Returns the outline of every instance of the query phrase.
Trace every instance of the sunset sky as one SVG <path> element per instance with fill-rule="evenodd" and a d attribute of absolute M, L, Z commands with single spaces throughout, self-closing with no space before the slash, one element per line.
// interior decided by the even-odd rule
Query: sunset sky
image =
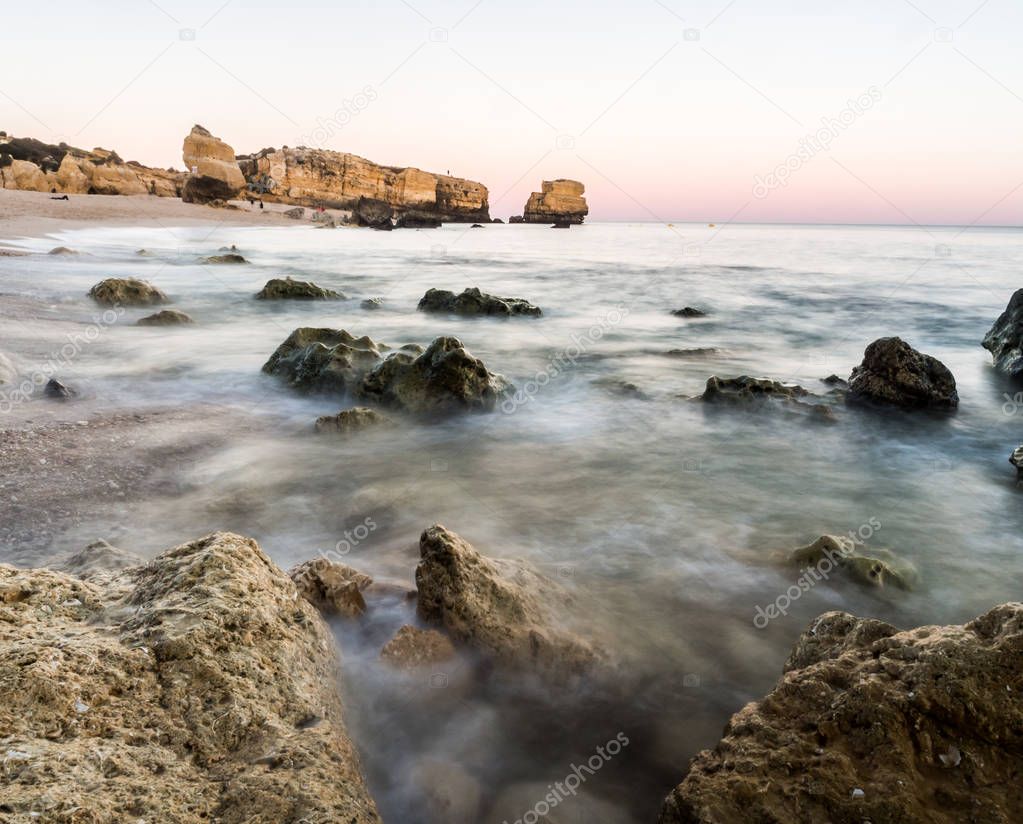
<path fill-rule="evenodd" d="M 385 0 L 339 3 L 326 0 L 112 0 L 90 3 L 49 0 L 44 17 L 28 3 L 4 10 L 0 83 L 0 130 L 89 148 L 100 145 L 147 164 L 181 166 L 181 141 L 193 123 L 201 123 L 242 153 L 270 146 L 307 144 L 356 153 L 383 164 L 414 166 L 480 180 L 490 188 L 494 216 L 514 215 L 543 178 L 573 177 L 586 183 L 592 219 L 894 223 L 1023 224 L 1023 61 L 1019 56 L 1023 6 L 1011 0 L 864 0 L 856 4 L 802 0 L 687 2 L 664 0 L 536 2 Z M 780 166 L 788 166 L 784 184 L 769 176 Z"/>

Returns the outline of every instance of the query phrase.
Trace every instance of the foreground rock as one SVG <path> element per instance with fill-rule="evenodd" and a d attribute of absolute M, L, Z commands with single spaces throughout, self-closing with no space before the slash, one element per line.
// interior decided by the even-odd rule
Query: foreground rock
<path fill-rule="evenodd" d="M 741 376 L 734 378 L 721 378 L 713 375 L 707 382 L 704 393 L 698 398 L 705 403 L 716 406 L 755 411 L 772 408 L 807 415 L 814 421 L 829 422 L 834 421 L 834 412 L 829 405 L 819 402 L 820 398 L 814 396 L 802 386 L 783 383 L 764 378 Z"/>
<path fill-rule="evenodd" d="M 185 313 L 177 310 L 162 310 L 159 312 L 142 318 L 137 321 L 136 325 L 141 326 L 163 326 L 186 325 L 194 323 L 193 319 Z"/>
<path fill-rule="evenodd" d="M 686 306 L 680 309 L 674 310 L 670 313 L 676 317 L 690 318 L 699 318 L 706 317 L 708 313 L 693 307 Z"/>
<path fill-rule="evenodd" d="M 326 558 L 322 557 L 298 565 L 290 570 L 288 574 L 298 589 L 299 593 L 322 613 L 329 616 L 357 617 L 366 611 L 366 603 L 361 593 L 373 583 L 370 577 L 346 565 L 333 562 Z"/>
<path fill-rule="evenodd" d="M 335 291 L 321 287 L 311 282 L 294 280 L 290 276 L 282 279 L 277 278 L 269 280 L 260 292 L 256 293 L 256 298 L 262 300 L 281 300 L 285 299 L 304 300 L 324 300 L 345 299 L 344 295 Z"/>
<path fill-rule="evenodd" d="M 901 632 L 886 623 L 834 611 L 818 617 L 797 643 L 780 682 L 764 700 L 748 704 L 731 719 L 718 746 L 696 755 L 683 782 L 666 798 L 660 824 L 704 824 L 735 821 L 930 822 L 938 824 L 965 822 L 1015 822 L 1023 805 L 1023 784 L 1018 779 L 1023 756 L 1023 706 L 1018 695 L 1023 681 L 1023 603 L 1005 604 L 963 626 L 929 626 Z"/>
<path fill-rule="evenodd" d="M 911 409 L 954 409 L 959 403 L 955 380 L 951 372 L 937 359 L 919 352 L 898 337 L 877 339 L 866 348 L 862 364 L 854 369 L 849 380 L 848 401 L 853 402 L 869 402 Z"/>
<path fill-rule="evenodd" d="M 263 366 L 263 372 L 283 378 L 295 389 L 310 392 L 355 392 L 363 375 L 382 361 L 382 352 L 391 348 L 384 344 L 375 342 L 367 336 L 356 338 L 344 330 L 303 327 L 295 330 L 278 348 Z"/>
<path fill-rule="evenodd" d="M 811 568 L 827 576 L 831 575 L 834 569 L 840 570 L 857 583 L 879 588 L 895 588 L 906 590 L 913 589 L 917 581 L 917 572 L 910 563 L 898 557 L 889 549 L 861 547 L 847 536 L 824 535 L 812 543 L 793 551 L 790 557 L 791 562 L 802 568 Z"/>
<path fill-rule="evenodd" d="M 450 640 L 442 633 L 436 630 L 419 628 L 404 624 L 381 651 L 381 659 L 396 668 L 410 670 L 445 662 L 456 657 L 455 649 Z"/>
<path fill-rule="evenodd" d="M 236 159 L 233 149 L 200 125 L 195 125 L 183 142 L 183 159 L 188 175 L 182 188 L 182 201 L 194 203 L 209 203 L 216 200 L 226 201 L 236 198 L 247 184 Z"/>
<path fill-rule="evenodd" d="M 559 610 L 569 599 L 563 588 L 539 574 L 526 562 L 487 559 L 459 536 L 439 524 L 425 530 L 420 539 L 421 560 L 415 572 L 418 595 L 417 609 L 421 619 L 441 626 L 454 638 L 473 647 L 502 664 L 515 668 L 531 670 L 560 679 L 588 672 L 598 661 L 599 657 L 592 647 L 575 635 L 562 629 Z"/>
<path fill-rule="evenodd" d="M 218 533 L 165 552 L 146 565 L 96 576 L 88 581 L 61 572 L 0 567 L 0 729 L 4 729 L 4 812 L 17 820 L 114 822 L 143 820 L 165 822 L 220 821 L 226 824 L 291 821 L 379 822 L 359 769 L 358 757 L 346 733 L 336 683 L 338 665 L 333 637 L 313 607 L 298 596 L 294 585 L 251 540 L 228 533 Z"/>
<path fill-rule="evenodd" d="M 581 224 L 588 213 L 588 207 L 584 195 L 585 187 L 581 182 L 565 179 L 542 182 L 542 192 L 532 192 L 523 211 L 523 223 L 556 223 Z"/>
<path fill-rule="evenodd" d="M 53 564 L 53 568 L 86 579 L 99 575 L 116 572 L 145 563 L 145 559 L 137 554 L 114 547 L 105 540 L 98 540 L 88 545 L 83 549 Z"/>
<path fill-rule="evenodd" d="M 44 396 L 50 399 L 63 401 L 72 399 L 79 394 L 76 390 L 55 378 L 50 378 L 44 386 Z"/>
<path fill-rule="evenodd" d="M 462 293 L 457 295 L 449 290 L 429 289 L 418 304 L 418 310 L 426 312 L 445 312 L 468 315 L 492 315 L 505 316 L 522 315 L 536 317 L 543 315 L 541 309 L 523 299 L 498 297 L 482 292 L 478 287 L 466 288 Z"/>
<path fill-rule="evenodd" d="M 249 262 L 242 255 L 231 252 L 214 255 L 203 258 L 201 262 L 205 264 L 222 265 L 228 265 L 245 264 Z"/>
<path fill-rule="evenodd" d="M 317 432 L 345 435 L 351 435 L 364 430 L 374 428 L 384 428 L 393 426 L 394 422 L 389 418 L 372 409 L 365 407 L 354 407 L 342 411 L 332 416 L 322 416 L 314 423 Z"/>
<path fill-rule="evenodd" d="M 106 306 L 137 306 L 158 305 L 169 301 L 168 296 L 159 289 L 144 281 L 134 278 L 111 278 L 102 281 L 94 286 L 87 295 L 97 302 Z"/>
<path fill-rule="evenodd" d="M 1013 377 L 1019 377 L 1023 372 L 1023 289 L 1018 289 L 1012 296 L 1005 310 L 997 319 L 982 341 L 983 347 L 991 352 L 995 368 Z"/>

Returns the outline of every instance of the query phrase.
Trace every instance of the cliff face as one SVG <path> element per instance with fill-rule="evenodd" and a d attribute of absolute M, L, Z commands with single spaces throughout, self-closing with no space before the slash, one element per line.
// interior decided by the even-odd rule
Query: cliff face
<path fill-rule="evenodd" d="M 183 158 L 188 174 L 182 192 L 182 199 L 186 202 L 206 203 L 215 200 L 229 200 L 237 197 L 246 185 L 232 148 L 201 126 L 196 124 L 183 142 Z"/>
<path fill-rule="evenodd" d="M 565 179 L 559 179 L 552 181 L 542 181 L 542 192 L 532 192 L 523 211 L 523 223 L 541 223 L 564 222 L 581 224 L 588 213 L 588 206 L 583 195 L 585 188 L 581 182 Z"/>
<path fill-rule="evenodd" d="M 383 201 L 394 208 L 396 212 L 434 217 L 446 221 L 489 221 L 488 190 L 482 183 L 428 172 L 419 169 L 381 166 L 356 155 L 325 150 L 301 148 L 267 149 L 253 155 L 240 157 L 239 164 L 252 190 L 267 200 L 305 206 L 321 206 L 346 209 L 354 207 L 361 198 Z"/>

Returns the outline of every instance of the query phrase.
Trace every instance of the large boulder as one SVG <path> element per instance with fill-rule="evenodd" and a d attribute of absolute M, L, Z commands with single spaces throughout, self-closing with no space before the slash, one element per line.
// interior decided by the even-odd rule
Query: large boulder
<path fill-rule="evenodd" d="M 921 408 L 952 409 L 958 406 L 959 400 L 954 377 L 945 365 L 932 356 L 920 353 L 899 337 L 877 339 L 866 348 L 862 363 L 854 369 L 849 380 L 848 402 L 869 402 L 911 409 Z"/>
<path fill-rule="evenodd" d="M 0 166 L 0 180 L 3 188 L 42 192 L 48 192 L 55 187 L 54 183 L 40 167 L 29 161 L 15 159 L 5 166 Z"/>
<path fill-rule="evenodd" d="M 925 822 L 947 824 L 969 821 L 1007 824 L 1017 821 L 1023 806 L 1023 782 L 1019 781 L 1023 750 L 1023 603 L 1003 604 L 964 626 L 928 626 L 902 632 L 881 622 L 832 611 L 816 619 L 796 645 L 782 679 L 765 699 L 745 705 L 729 722 L 717 747 L 697 754 L 681 784 L 666 798 L 660 824 L 706 824 L 737 821 Z"/>
<path fill-rule="evenodd" d="M 548 223 L 581 224 L 588 213 L 588 207 L 584 195 L 585 187 L 581 182 L 565 179 L 542 182 L 542 192 L 532 192 L 523 211 L 523 223 Z"/>
<path fill-rule="evenodd" d="M 246 183 L 232 148 L 201 126 L 196 124 L 185 139 L 183 146 L 183 158 L 188 175 L 183 187 L 182 198 L 185 202 L 206 203 L 216 200 L 230 200 L 236 198 L 245 187 Z"/>
<path fill-rule="evenodd" d="M 3 813 L 15 820 L 115 822 L 144 820 L 182 824 L 199 820 L 224 822 L 342 821 L 361 824 L 381 821 L 361 775 L 357 753 L 346 733 L 337 685 L 338 663 L 334 638 L 316 610 L 299 596 L 293 583 L 250 538 L 219 532 L 165 552 L 147 564 L 85 580 L 66 573 L 0 566 L 0 724 L 4 737 Z"/>
<path fill-rule="evenodd" d="M 156 305 L 168 302 L 168 296 L 159 289 L 144 281 L 134 278 L 110 278 L 102 281 L 94 286 L 87 295 L 101 305 L 112 306 L 141 306 Z"/>
<path fill-rule="evenodd" d="M 586 673 L 598 662 L 600 657 L 588 643 L 562 628 L 564 616 L 559 611 L 570 600 L 564 589 L 522 561 L 488 559 L 458 535 L 437 524 L 423 532 L 420 539 L 420 561 L 415 574 L 418 592 L 417 611 L 422 620 L 442 626 L 451 637 L 512 668 L 532 670 L 561 679 Z"/>
<path fill-rule="evenodd" d="M 323 300 L 344 299 L 344 295 L 335 291 L 319 286 L 311 282 L 295 280 L 289 276 L 284 278 L 275 278 L 268 281 L 255 297 L 261 300 L 282 300 L 286 299 L 299 300 Z"/>
<path fill-rule="evenodd" d="M 367 336 L 357 338 L 344 330 L 302 327 L 293 331 L 264 364 L 263 372 L 283 378 L 294 388 L 302 391 L 343 393 L 354 391 L 365 374 L 382 360 L 381 352 L 390 348 L 384 344 L 375 342 Z"/>
<path fill-rule="evenodd" d="M 353 217 L 357 225 L 377 229 L 389 230 L 394 228 L 392 220 L 394 211 L 391 205 L 384 201 L 372 198 L 363 197 L 358 200 L 353 210 Z"/>
<path fill-rule="evenodd" d="M 1023 376 L 1023 289 L 1018 289 L 1012 296 L 1006 308 L 995 322 L 982 341 L 983 347 L 992 353 L 995 368 L 1013 377 Z"/>
<path fill-rule="evenodd" d="M 441 415 L 464 411 L 491 411 L 502 397 L 513 388 L 503 376 L 490 372 L 482 361 L 467 351 L 458 339 L 451 337 L 439 337 L 419 355 L 406 350 L 393 353 L 365 376 L 359 386 L 358 396 L 385 406 L 416 414 Z"/>
<path fill-rule="evenodd" d="M 471 287 L 457 295 L 452 291 L 430 288 L 418 304 L 418 310 L 426 312 L 443 312 L 470 315 L 496 315 L 501 316 L 524 315 L 538 318 L 542 313 L 540 308 L 523 299 L 515 298 L 499 297 L 482 292 L 478 287 Z"/>

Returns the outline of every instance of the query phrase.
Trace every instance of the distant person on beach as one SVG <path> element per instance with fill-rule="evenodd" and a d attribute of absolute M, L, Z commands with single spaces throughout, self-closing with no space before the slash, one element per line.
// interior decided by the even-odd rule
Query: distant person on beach
<path fill-rule="evenodd" d="M 55 200 L 68 201 L 69 199 L 68 195 L 66 194 L 60 196 L 51 196 L 50 200 Z M 54 188 L 53 192 L 55 193 L 56 191 Z"/>
<path fill-rule="evenodd" d="M 259 207 L 261 210 L 264 209 L 264 204 L 262 199 L 260 199 L 259 203 Z"/>

